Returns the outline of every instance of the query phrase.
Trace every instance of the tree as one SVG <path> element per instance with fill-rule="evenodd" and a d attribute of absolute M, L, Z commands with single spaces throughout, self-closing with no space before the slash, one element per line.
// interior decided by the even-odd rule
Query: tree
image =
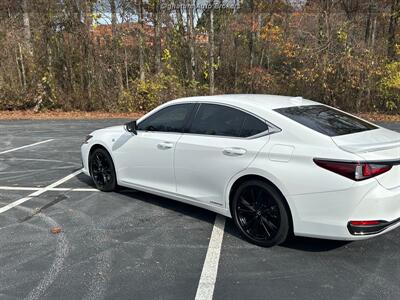
<path fill-rule="evenodd" d="M 394 60 L 396 56 L 396 36 L 398 21 L 400 14 L 400 0 L 392 0 L 391 5 L 391 11 L 389 24 L 388 37 L 388 58 L 392 60 Z"/>
<path fill-rule="evenodd" d="M 155 65 L 156 73 L 160 73 L 161 71 L 161 24 L 162 26 L 160 0 L 153 0 L 154 28 L 154 44 L 155 52 L 154 63 Z"/>
<path fill-rule="evenodd" d="M 144 9 L 143 0 L 139 0 L 138 3 L 138 22 L 140 26 L 139 31 L 138 29 L 139 49 L 139 77 L 141 81 L 145 81 L 145 63 L 144 58 L 145 54 L 144 43 Z"/>
<path fill-rule="evenodd" d="M 214 30 L 214 0 L 210 0 L 210 17 L 209 38 L 209 86 L 210 94 L 213 95 L 215 91 L 214 72 L 214 57 L 215 51 Z"/>
<path fill-rule="evenodd" d="M 189 73 L 190 75 L 189 79 L 192 81 L 196 80 L 196 68 L 195 53 L 194 46 L 193 25 L 193 9 L 194 9 L 192 0 L 190 0 L 187 4 L 187 25 L 188 31 L 187 29 L 188 35 L 188 44 L 189 48 L 190 64 L 190 71 Z"/>

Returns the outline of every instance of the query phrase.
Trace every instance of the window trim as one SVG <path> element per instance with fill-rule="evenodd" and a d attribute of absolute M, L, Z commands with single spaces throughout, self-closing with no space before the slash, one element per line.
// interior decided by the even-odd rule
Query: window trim
<path fill-rule="evenodd" d="M 247 137 L 240 137 L 230 136 L 216 135 L 204 134 L 185 132 L 182 134 L 189 135 L 202 136 L 222 138 L 235 139 L 250 140 L 259 138 L 265 136 L 271 135 L 282 131 L 282 129 L 261 117 L 251 112 L 239 107 L 232 105 L 223 103 L 215 102 L 205 102 L 197 101 L 198 105 L 188 124 L 187 128 L 189 131 L 202 105 L 211 104 L 231 108 L 252 116 L 256 118 L 267 125 L 268 129 L 255 135 Z"/>
<path fill-rule="evenodd" d="M 172 103 L 161 108 L 155 110 L 145 118 L 138 123 L 139 124 L 147 119 L 151 116 L 160 111 L 169 107 L 174 106 L 185 104 L 194 104 L 192 111 L 188 114 L 188 120 L 185 121 L 183 132 L 176 132 L 156 131 L 136 130 L 142 132 L 152 133 L 167 134 L 179 134 L 200 136 L 222 138 L 234 139 L 251 140 L 281 132 L 282 130 L 281 128 L 270 122 L 258 115 L 245 109 L 229 104 L 212 101 L 186 101 L 184 102 L 176 103 Z M 267 124 L 268 129 L 262 132 L 252 136 L 248 137 L 242 137 L 226 136 L 216 135 L 200 134 L 185 132 L 190 129 L 195 118 L 202 104 L 213 104 L 231 108 L 241 111 L 254 117 Z"/>

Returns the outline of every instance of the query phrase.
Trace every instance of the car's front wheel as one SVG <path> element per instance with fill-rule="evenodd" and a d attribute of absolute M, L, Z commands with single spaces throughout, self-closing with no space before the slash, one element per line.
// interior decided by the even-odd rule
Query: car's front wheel
<path fill-rule="evenodd" d="M 285 207 L 282 195 L 272 186 L 267 183 L 260 180 L 249 180 L 240 185 L 237 189 L 233 197 L 232 206 L 232 213 L 234 221 L 239 230 L 247 240 L 259 246 L 268 247 L 283 243 L 286 239 L 289 233 L 290 226 L 288 213 Z"/>
<path fill-rule="evenodd" d="M 113 162 L 111 157 L 109 153 L 105 149 L 101 148 L 96 148 L 91 154 L 89 158 L 89 163 L 90 173 L 93 180 L 97 188 L 98 189 L 105 192 L 109 192 L 115 190 L 117 183 L 115 170 Z"/>

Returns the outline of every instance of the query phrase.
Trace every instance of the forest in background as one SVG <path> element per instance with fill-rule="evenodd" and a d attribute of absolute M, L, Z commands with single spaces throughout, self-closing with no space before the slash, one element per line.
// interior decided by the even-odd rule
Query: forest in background
<path fill-rule="evenodd" d="M 166 101 L 183 96 L 235 93 L 258 93 L 300 96 L 354 112 L 376 111 L 396 114 L 400 112 L 400 43 L 399 32 L 400 0 L 309 0 L 305 1 L 283 0 L 40 0 L 2 0 L 0 4 L 0 110 L 70 110 L 122 112 L 145 112 Z"/>

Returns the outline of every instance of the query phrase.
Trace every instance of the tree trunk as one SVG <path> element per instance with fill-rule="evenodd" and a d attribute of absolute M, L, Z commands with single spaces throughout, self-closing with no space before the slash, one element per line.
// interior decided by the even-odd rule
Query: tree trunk
<path fill-rule="evenodd" d="M 234 42 L 234 91 L 237 92 L 238 82 L 238 71 L 239 67 L 238 60 L 238 38 L 236 34 L 235 33 Z"/>
<path fill-rule="evenodd" d="M 121 68 L 118 61 L 119 54 L 118 51 L 118 34 L 117 25 L 118 21 L 117 14 L 116 4 L 115 0 L 109 0 L 111 11 L 112 41 L 113 63 L 113 67 L 116 73 L 118 84 L 120 90 L 123 90 L 123 77 Z"/>
<path fill-rule="evenodd" d="M 209 43 L 209 82 L 210 94 L 213 95 L 215 90 L 214 81 L 214 53 L 215 49 L 214 32 L 214 0 L 210 0 L 210 22 Z"/>
<path fill-rule="evenodd" d="M 155 65 L 156 73 L 160 73 L 161 71 L 161 21 L 161 17 L 160 0 L 156 0 L 154 4 L 154 35 L 155 55 Z"/>
<path fill-rule="evenodd" d="M 28 7 L 27 2 L 27 0 L 23 0 L 22 2 L 23 14 L 23 18 L 24 36 L 25 42 L 27 46 L 28 51 L 30 55 L 33 55 L 33 50 L 31 37 L 31 33 L 30 20 Z"/>
<path fill-rule="evenodd" d="M 19 58 L 21 70 L 22 84 L 23 88 L 25 89 L 27 85 L 26 74 L 24 60 L 21 45 L 22 44 L 18 43 L 19 49 Z"/>
<path fill-rule="evenodd" d="M 319 46 L 322 46 L 326 41 L 326 33 L 324 23 L 326 23 L 327 5 L 326 0 L 320 0 L 320 12 L 318 16 L 318 42 Z"/>
<path fill-rule="evenodd" d="M 117 34 L 117 28 L 116 30 L 117 22 L 117 16 L 115 0 L 109 0 L 111 11 L 111 17 L 112 35 L 113 43 L 115 43 Z"/>
<path fill-rule="evenodd" d="M 175 12 L 176 10 L 176 16 L 178 28 L 179 37 L 178 40 L 180 47 L 186 50 L 185 46 L 186 46 L 185 32 L 183 16 L 181 9 L 182 8 L 181 3 L 179 0 L 174 0 L 173 3 L 176 7 Z M 185 71 L 184 74 L 186 74 L 185 78 L 190 76 L 189 67 L 190 62 L 188 62 L 188 60 L 186 56 L 186 52 L 180 51 L 178 55 L 180 54 L 182 56 L 182 60 L 180 60 Z"/>
<path fill-rule="evenodd" d="M 145 81 L 145 72 L 144 51 L 144 17 L 143 0 L 139 0 L 139 6 L 138 21 L 140 25 L 139 32 L 139 69 L 140 75 L 139 77 L 141 81 Z"/>
<path fill-rule="evenodd" d="M 124 52 L 124 62 L 125 72 L 126 88 L 128 91 L 129 87 L 129 81 L 128 64 L 128 59 L 127 50 L 125 47 Z"/>
<path fill-rule="evenodd" d="M 84 47 L 83 51 L 84 51 L 83 55 L 84 61 L 83 63 L 84 67 L 83 90 L 87 95 L 87 101 L 81 104 L 84 107 L 89 107 L 93 105 L 92 100 L 92 70 L 91 39 L 90 31 L 92 26 L 93 20 L 92 14 L 93 10 L 92 4 L 91 0 L 87 0 L 83 2 L 83 9 L 82 9 L 84 24 L 84 44 L 83 42 Z"/>
<path fill-rule="evenodd" d="M 375 44 L 376 32 L 377 19 L 377 15 L 375 13 L 373 18 L 372 25 L 372 29 L 371 38 L 371 42 L 370 44 L 371 48 L 374 48 Z"/>
<path fill-rule="evenodd" d="M 192 81 L 196 80 L 196 71 L 195 73 L 196 68 L 195 53 L 194 45 L 193 26 L 193 2 L 194 1 L 190 0 L 190 4 L 188 6 L 187 18 L 188 36 L 188 41 L 190 56 L 190 67 L 191 65 L 190 72 L 190 80 Z"/>
<path fill-rule="evenodd" d="M 256 22 L 256 18 L 254 10 L 254 1 L 252 0 L 250 0 L 251 20 L 251 26 L 250 31 L 251 29 L 249 43 L 250 57 L 250 61 L 249 66 L 250 64 L 250 69 L 253 68 L 255 56 L 255 48 L 256 30 L 255 26 Z"/>
<path fill-rule="evenodd" d="M 388 36 L 388 58 L 392 60 L 394 60 L 396 56 L 396 51 L 395 47 L 396 43 L 396 33 L 398 20 L 400 12 L 400 0 L 392 0 L 391 11 Z"/>
<path fill-rule="evenodd" d="M 238 61 L 238 54 L 239 40 L 238 36 L 236 32 L 234 32 L 234 90 L 235 94 L 237 92 L 238 82 L 238 66 L 239 68 Z M 236 24 L 238 22 L 239 18 L 237 10 L 238 6 L 238 0 L 235 0 L 234 4 L 234 8 L 235 22 Z"/>
<path fill-rule="evenodd" d="M 367 17 L 367 21 L 365 35 L 365 43 L 369 48 L 373 48 L 374 46 L 376 33 L 377 15 L 377 9 L 376 5 L 372 0 L 369 4 Z"/>
<path fill-rule="evenodd" d="M 372 12 L 371 11 L 371 2 L 368 9 L 367 18 L 365 32 L 365 36 L 364 40 L 366 45 L 368 46 L 370 42 L 371 30 L 371 24 L 372 22 L 371 17 Z"/>

